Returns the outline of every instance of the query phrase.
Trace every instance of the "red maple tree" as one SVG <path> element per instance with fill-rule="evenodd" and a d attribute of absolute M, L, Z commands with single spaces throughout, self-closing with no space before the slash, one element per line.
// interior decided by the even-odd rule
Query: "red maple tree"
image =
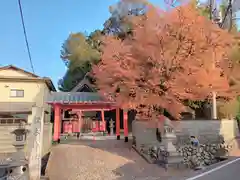
<path fill-rule="evenodd" d="M 166 110 L 174 117 L 179 118 L 181 113 L 185 108 L 182 100 L 202 100 L 210 97 L 212 91 L 216 91 L 220 95 L 226 96 L 226 92 L 229 92 L 228 74 L 225 70 L 228 54 L 234 41 L 232 36 L 227 32 L 221 29 L 203 16 L 199 15 L 198 11 L 190 4 L 173 9 L 169 11 L 160 10 L 149 4 L 148 11 L 144 16 L 136 17 L 132 19 L 134 26 L 133 35 L 123 40 L 110 36 L 104 37 L 102 60 L 98 65 L 93 67 L 93 71 L 99 91 L 112 98 L 123 108 L 134 109 L 138 112 L 138 115 L 152 119 L 162 113 L 162 109 Z"/>

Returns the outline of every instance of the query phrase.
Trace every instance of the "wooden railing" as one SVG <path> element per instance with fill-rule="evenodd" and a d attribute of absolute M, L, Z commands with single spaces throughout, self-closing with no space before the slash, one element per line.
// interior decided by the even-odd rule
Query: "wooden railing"
<path fill-rule="evenodd" d="M 21 122 L 25 122 L 27 121 L 23 118 L 0 118 L 0 125 L 17 125 L 21 123 Z"/>

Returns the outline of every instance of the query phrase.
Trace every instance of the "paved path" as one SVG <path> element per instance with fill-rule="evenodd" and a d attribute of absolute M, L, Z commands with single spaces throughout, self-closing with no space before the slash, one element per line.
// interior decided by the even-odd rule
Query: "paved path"
<path fill-rule="evenodd" d="M 178 179 L 179 180 L 239 180 L 240 178 L 240 158 L 234 158 L 232 159 L 231 159 L 226 162 L 224 162 L 220 164 L 212 166 L 204 171 L 200 172 L 198 172 L 187 177 Z"/>

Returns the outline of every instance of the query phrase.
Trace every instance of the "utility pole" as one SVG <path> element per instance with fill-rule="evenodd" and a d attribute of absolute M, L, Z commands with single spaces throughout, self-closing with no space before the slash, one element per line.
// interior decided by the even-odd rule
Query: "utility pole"
<path fill-rule="evenodd" d="M 228 5 L 226 11 L 223 15 L 222 13 L 218 22 L 220 28 L 227 28 L 229 32 L 231 31 L 233 23 L 233 15 L 232 4 L 232 0 L 230 0 L 228 1 Z M 216 92 L 213 91 L 212 94 L 212 119 L 217 119 L 217 104 L 216 100 L 217 96 Z M 216 18 L 214 13 L 217 9 L 216 8 L 216 1 L 214 0 L 210 0 L 209 2 L 210 16 L 209 16 L 211 21 L 212 20 L 215 24 L 216 23 L 215 18 Z M 213 55 L 213 61 L 212 68 L 215 69 L 215 58 Z M 226 21 L 227 21 L 227 27 L 224 26 Z"/>
<path fill-rule="evenodd" d="M 217 119 L 217 106 L 216 99 L 217 95 L 216 97 L 216 92 L 214 91 L 212 91 L 212 112 L 211 116 L 212 114 L 212 119 Z M 210 21 L 211 19 L 214 23 L 214 18 L 213 20 L 214 14 L 213 14 L 215 10 L 215 0 L 210 0 L 209 8 L 210 10 Z M 214 71 L 215 67 L 215 55 L 213 55 L 213 59 L 212 68 Z M 214 5 L 214 9 L 213 11 L 213 7 Z"/>
<path fill-rule="evenodd" d="M 232 0 L 229 0 L 229 17 L 230 15 L 229 20 L 230 20 L 229 25 L 229 33 L 232 29 L 233 21 L 233 15 L 232 4 Z"/>

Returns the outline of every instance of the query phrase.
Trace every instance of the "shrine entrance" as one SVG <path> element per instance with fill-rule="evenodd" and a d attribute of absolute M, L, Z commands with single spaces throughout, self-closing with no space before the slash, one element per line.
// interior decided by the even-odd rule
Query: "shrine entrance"
<path fill-rule="evenodd" d="M 119 141 L 120 137 L 120 108 L 116 106 L 116 103 L 108 100 L 97 93 L 91 92 L 52 92 L 48 98 L 47 103 L 53 107 L 54 111 L 54 131 L 53 140 L 59 142 L 60 142 L 60 135 L 63 133 L 79 133 L 88 131 L 95 132 L 101 132 L 114 134 Z M 128 111 L 124 110 L 123 113 L 123 125 L 125 142 L 129 141 L 128 140 Z M 106 119 L 106 114 L 115 111 L 115 117 L 110 118 Z M 65 111 L 69 114 L 68 118 L 65 117 Z M 92 116 L 85 116 L 90 113 Z M 93 114 L 95 111 L 95 117 Z"/>

